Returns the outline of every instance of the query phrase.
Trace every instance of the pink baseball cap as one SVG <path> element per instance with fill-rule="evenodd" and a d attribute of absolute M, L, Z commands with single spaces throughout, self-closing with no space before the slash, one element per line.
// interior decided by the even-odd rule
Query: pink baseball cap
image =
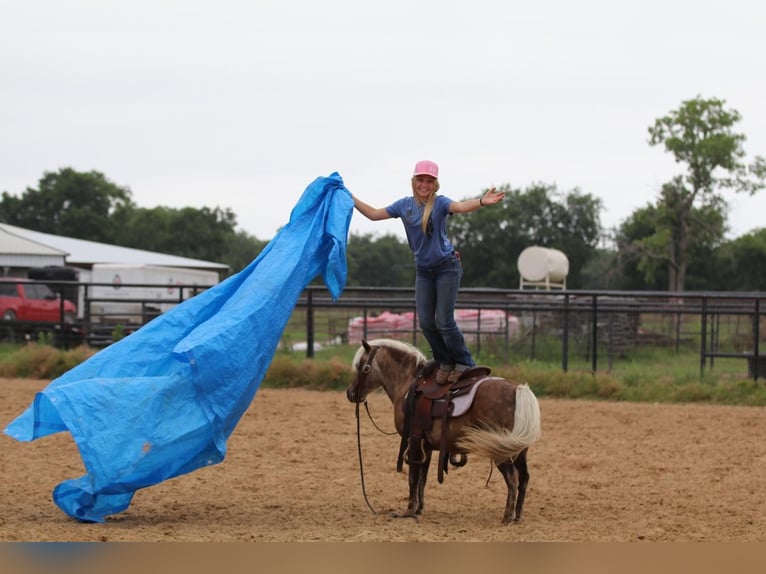
<path fill-rule="evenodd" d="M 438 173 L 439 169 L 437 164 L 435 162 L 428 160 L 424 160 L 417 162 L 414 171 L 413 176 L 422 175 L 428 175 L 438 179 Z"/>

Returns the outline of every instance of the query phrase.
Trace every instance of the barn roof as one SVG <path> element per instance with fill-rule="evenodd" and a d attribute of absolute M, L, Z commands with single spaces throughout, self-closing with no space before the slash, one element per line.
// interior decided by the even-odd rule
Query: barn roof
<path fill-rule="evenodd" d="M 31 252 L 38 251 L 37 255 L 58 256 L 57 262 L 43 265 L 67 265 L 85 268 L 89 268 L 96 263 L 144 264 L 222 271 L 229 271 L 229 266 L 225 264 L 102 243 L 86 240 L 49 234 L 0 223 L 0 258 L 11 254 L 16 250 L 27 249 Z M 40 262 L 29 266 L 40 266 Z M 62 263 L 62 255 L 66 261 Z"/>
<path fill-rule="evenodd" d="M 64 265 L 65 259 L 68 254 L 66 251 L 26 238 L 11 231 L 0 224 L 0 267 L 31 267 L 52 265 L 57 266 Z"/>

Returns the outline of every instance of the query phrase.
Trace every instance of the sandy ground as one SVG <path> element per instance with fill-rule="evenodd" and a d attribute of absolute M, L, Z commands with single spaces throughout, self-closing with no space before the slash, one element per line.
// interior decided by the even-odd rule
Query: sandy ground
<path fill-rule="evenodd" d="M 531 479 L 522 523 L 502 527 L 501 522 L 506 493 L 502 479 L 485 460 L 472 459 L 466 467 L 450 469 L 443 484 L 437 483 L 434 467 L 426 491 L 425 510 L 419 520 L 391 518 L 388 512 L 406 507 L 407 474 L 395 472 L 398 437 L 384 435 L 373 427 L 362 408 L 361 428 L 366 489 L 374 514 L 363 499 L 357 451 L 355 407 L 339 392 L 261 389 L 228 442 L 229 451 L 224 462 L 139 491 L 129 509 L 100 524 L 76 523 L 52 503 L 51 491 L 58 482 L 84 474 L 77 448 L 67 433 L 21 444 L 3 434 L 0 438 L 0 541 L 523 541 L 766 541 L 766 408 L 633 404 L 541 399 L 543 437 L 529 452 Z M 0 424 L 3 428 L 25 409 L 46 381 L 0 379 Z M 392 430 L 392 409 L 384 394 L 370 397 L 370 412 L 384 430 Z"/>

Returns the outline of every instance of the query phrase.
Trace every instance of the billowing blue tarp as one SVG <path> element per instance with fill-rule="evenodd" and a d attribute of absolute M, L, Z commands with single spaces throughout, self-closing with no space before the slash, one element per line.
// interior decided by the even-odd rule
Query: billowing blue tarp
<path fill-rule="evenodd" d="M 69 431 L 78 447 L 88 474 L 59 484 L 53 491 L 54 502 L 67 514 L 83 522 L 102 522 L 107 516 L 127 509 L 136 490 L 223 460 L 226 452 L 226 441 L 252 401 L 277 348 L 283 330 L 304 288 L 320 273 L 334 300 L 340 296 L 346 281 L 346 241 L 354 202 L 337 172 L 310 183 L 291 214 L 290 220 L 246 269 L 166 312 L 124 339 L 104 349 L 55 380 L 37 394 L 32 404 L 4 430 L 6 434 L 20 441 L 30 441 L 56 432 Z"/>

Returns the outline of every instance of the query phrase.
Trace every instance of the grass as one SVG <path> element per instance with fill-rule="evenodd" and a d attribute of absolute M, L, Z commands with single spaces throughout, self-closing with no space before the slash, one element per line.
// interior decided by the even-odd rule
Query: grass
<path fill-rule="evenodd" d="M 568 371 L 564 373 L 558 361 L 535 361 L 519 358 L 510 362 L 498 360 L 489 352 L 480 356 L 478 362 L 491 367 L 494 375 L 529 383 L 537 395 L 559 398 L 664 403 L 682 403 L 689 402 L 734 405 L 766 406 L 766 380 L 760 377 L 757 382 L 747 377 L 745 362 L 733 363 L 724 368 L 722 362 L 717 362 L 714 370 L 709 369 L 700 375 L 698 354 L 691 351 L 672 355 L 664 349 L 643 349 L 634 356 L 614 361 L 612 372 L 591 373 L 591 362 L 583 360 L 570 362 Z M 353 345 L 341 345 L 316 351 L 314 359 L 306 359 L 304 353 L 282 350 L 277 353 L 263 383 L 264 386 L 298 386 L 343 389 L 351 382 L 350 364 L 357 347 Z M 302 384 L 285 385 L 286 380 L 302 380 Z M 301 375 L 290 375 L 290 371 L 298 371 Z"/>
<path fill-rule="evenodd" d="M 478 362 L 491 367 L 494 375 L 529 383 L 539 397 L 662 403 L 701 403 L 735 405 L 766 406 L 766 382 L 762 377 L 756 382 L 741 373 L 742 363 L 728 369 L 716 362 L 716 368 L 700 375 L 698 355 L 692 352 L 670 355 L 664 350 L 640 350 L 632 356 L 614 361 L 611 372 L 591 373 L 589 361 L 572 361 L 566 373 L 557 361 L 517 359 L 499 361 L 489 351 L 481 356 Z M 276 352 L 261 386 L 273 388 L 307 388 L 321 390 L 343 390 L 353 380 L 350 365 L 357 345 L 339 345 L 318 350 L 313 359 L 307 359 L 304 352 L 291 351 L 286 345 Z M 60 350 L 43 343 L 30 343 L 22 345 L 0 345 L 0 377 L 54 379 L 94 354 L 96 350 L 83 347 L 67 350 Z"/>
<path fill-rule="evenodd" d="M 30 343 L 22 345 L 0 345 L 0 376 L 10 378 L 54 379 L 86 360 L 96 352 L 95 350 L 84 346 L 66 350 L 62 350 L 43 343 Z"/>

